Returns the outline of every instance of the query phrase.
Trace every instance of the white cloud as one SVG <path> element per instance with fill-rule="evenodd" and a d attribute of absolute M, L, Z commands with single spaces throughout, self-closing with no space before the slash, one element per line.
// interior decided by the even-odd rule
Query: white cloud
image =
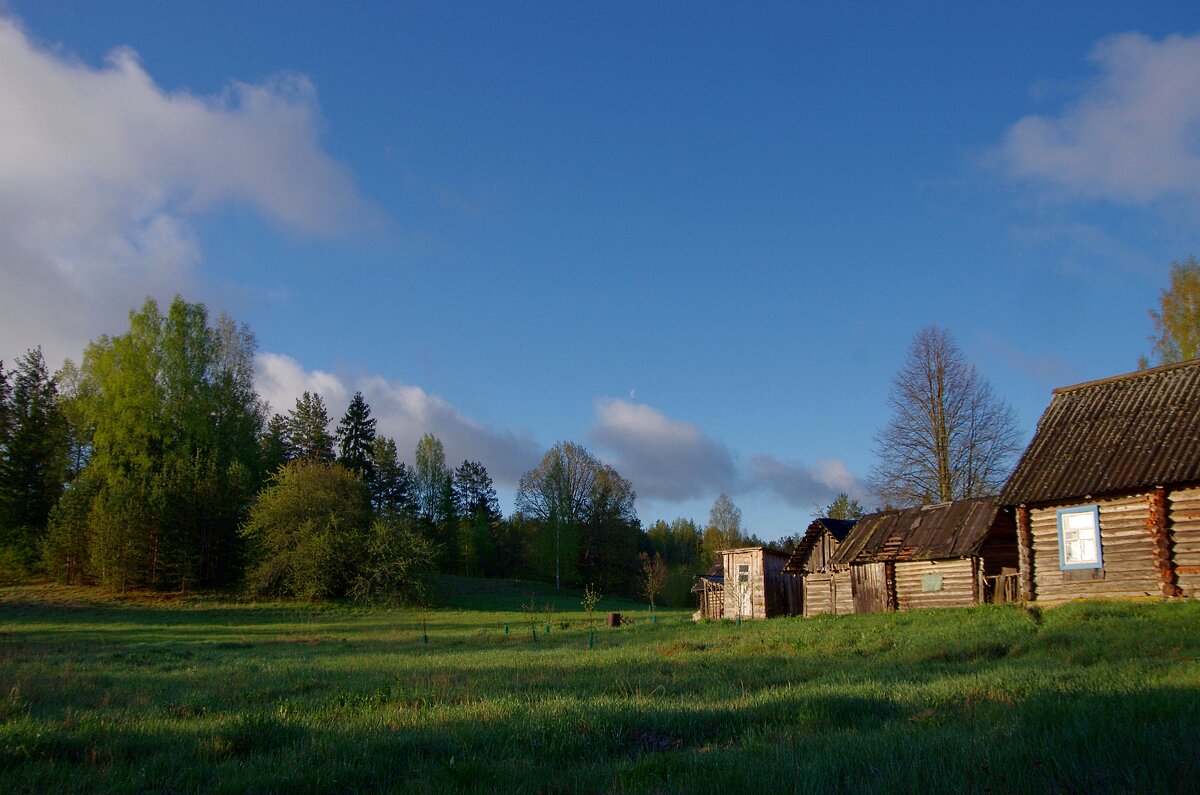
<path fill-rule="evenodd" d="M 750 458 L 750 480 L 755 484 L 772 492 L 793 507 L 805 509 L 826 505 L 842 491 L 854 499 L 869 499 L 869 492 L 839 459 L 824 459 L 815 461 L 811 466 L 800 463 L 782 461 L 770 455 L 755 455 Z"/>
<path fill-rule="evenodd" d="M 416 445 L 423 434 L 432 433 L 442 441 L 448 464 L 454 466 L 467 458 L 482 462 L 498 486 L 515 488 L 521 475 L 536 465 L 544 449 L 527 433 L 517 433 L 489 428 L 465 416 L 451 403 L 418 387 L 391 381 L 374 375 L 349 380 L 320 370 L 305 370 L 296 360 L 282 354 L 260 353 L 256 359 L 256 388 L 276 413 L 286 413 L 304 390 L 321 394 L 334 424 L 340 418 L 355 391 L 361 391 L 377 421 L 377 433 L 395 438 L 402 459 L 411 461 Z"/>
<path fill-rule="evenodd" d="M 304 76 L 282 75 L 259 84 L 233 83 L 218 96 L 206 97 L 160 89 L 129 49 L 116 49 L 98 69 L 33 43 L 13 20 L 0 18 L 0 266 L 6 286 L 0 292 L 0 356 L 8 358 L 35 344 L 42 344 L 52 362 L 64 355 L 77 356 L 86 341 L 102 332 L 120 330 L 124 314 L 149 294 L 168 299 L 175 292 L 194 292 L 201 247 L 188 221 L 196 213 L 225 202 L 244 203 L 274 221 L 311 234 L 328 234 L 344 228 L 356 217 L 375 213 L 359 196 L 346 170 L 320 148 L 321 119 L 313 86 Z"/>
<path fill-rule="evenodd" d="M 1102 40 L 1089 55 L 1099 72 L 1095 80 L 1072 102 L 1055 115 L 1036 115 L 1023 118 L 1009 129 L 1000 153 L 1010 176 L 1044 184 L 1069 197 L 1101 199 L 1128 205 L 1164 200 L 1182 200 L 1192 205 L 1200 202 L 1200 52 L 1200 36 L 1172 35 L 1158 42 L 1139 33 L 1127 33 Z"/>
<path fill-rule="evenodd" d="M 734 460 L 725 445 L 710 438 L 694 425 L 669 418 L 660 411 L 647 405 L 619 399 L 603 399 L 596 403 L 597 421 L 591 432 L 592 440 L 614 454 L 614 466 L 633 483 L 639 494 L 651 499 L 678 501 L 730 489 L 736 478 Z"/>

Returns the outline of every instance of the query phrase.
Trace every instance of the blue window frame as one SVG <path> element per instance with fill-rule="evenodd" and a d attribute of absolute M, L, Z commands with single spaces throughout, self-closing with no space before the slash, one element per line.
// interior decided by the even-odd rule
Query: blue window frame
<path fill-rule="evenodd" d="M 1102 558 L 1099 509 L 1097 505 L 1061 509 L 1057 511 L 1060 568 L 1064 570 L 1083 569 L 1098 569 L 1103 567 Z"/>

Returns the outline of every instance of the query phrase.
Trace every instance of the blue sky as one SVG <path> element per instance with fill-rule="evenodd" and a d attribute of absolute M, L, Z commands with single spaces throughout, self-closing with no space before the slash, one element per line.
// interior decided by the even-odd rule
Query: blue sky
<path fill-rule="evenodd" d="M 1151 308 L 1173 261 L 1200 250 L 1200 17 L 1194 3 L 787 4 L 313 3 L 77 3 L 0 1 L 0 268 L 9 287 L 0 297 L 0 357 L 7 361 L 40 343 L 52 361 L 78 356 L 89 338 L 122 331 L 129 308 L 178 293 L 249 323 L 259 338 L 259 389 L 281 411 L 305 388 L 321 391 L 336 416 L 359 388 L 404 451 L 428 430 L 444 439 L 449 459 L 480 458 L 496 479 L 508 510 L 517 477 L 559 438 L 583 443 L 634 481 L 643 522 L 683 515 L 702 520 L 719 491 L 731 493 L 749 529 L 768 539 L 797 530 L 840 489 L 865 497 L 875 432 L 887 422 L 886 393 L 914 332 L 933 322 L 950 330 L 968 357 L 1015 408 L 1026 439 L 1056 386 L 1128 371 L 1147 350 Z"/>

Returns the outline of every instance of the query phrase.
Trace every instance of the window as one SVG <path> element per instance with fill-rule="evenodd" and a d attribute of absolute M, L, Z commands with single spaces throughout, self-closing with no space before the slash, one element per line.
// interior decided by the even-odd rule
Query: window
<path fill-rule="evenodd" d="M 939 573 L 923 575 L 921 579 L 923 592 L 937 592 L 943 590 L 943 576 Z"/>
<path fill-rule="evenodd" d="M 1060 568 L 1065 570 L 1078 569 L 1102 569 L 1099 514 L 1097 505 L 1074 508 L 1062 509 L 1057 512 L 1060 559 Z"/>
<path fill-rule="evenodd" d="M 749 564 L 738 564 L 738 581 L 744 583 L 749 581 Z"/>

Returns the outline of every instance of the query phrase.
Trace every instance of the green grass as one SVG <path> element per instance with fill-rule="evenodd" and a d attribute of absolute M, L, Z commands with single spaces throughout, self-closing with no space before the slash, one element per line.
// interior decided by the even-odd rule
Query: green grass
<path fill-rule="evenodd" d="M 1200 602 L 1079 602 L 1039 613 L 1011 606 L 883 615 L 693 625 L 687 611 L 661 611 L 651 624 L 643 606 L 605 598 L 599 609 L 621 611 L 634 621 L 618 629 L 596 628 L 593 650 L 577 593 L 555 596 L 549 586 L 447 578 L 445 605 L 427 612 L 330 605 L 240 603 L 226 599 L 123 600 L 82 589 L 35 587 L 0 589 L 0 792 L 152 791 L 161 792 L 329 791 L 692 792 L 740 791 L 1195 792 L 1200 768 Z M 549 636 L 540 612 L 536 643 L 521 610 L 535 589 L 537 604 L 555 603 Z"/>

